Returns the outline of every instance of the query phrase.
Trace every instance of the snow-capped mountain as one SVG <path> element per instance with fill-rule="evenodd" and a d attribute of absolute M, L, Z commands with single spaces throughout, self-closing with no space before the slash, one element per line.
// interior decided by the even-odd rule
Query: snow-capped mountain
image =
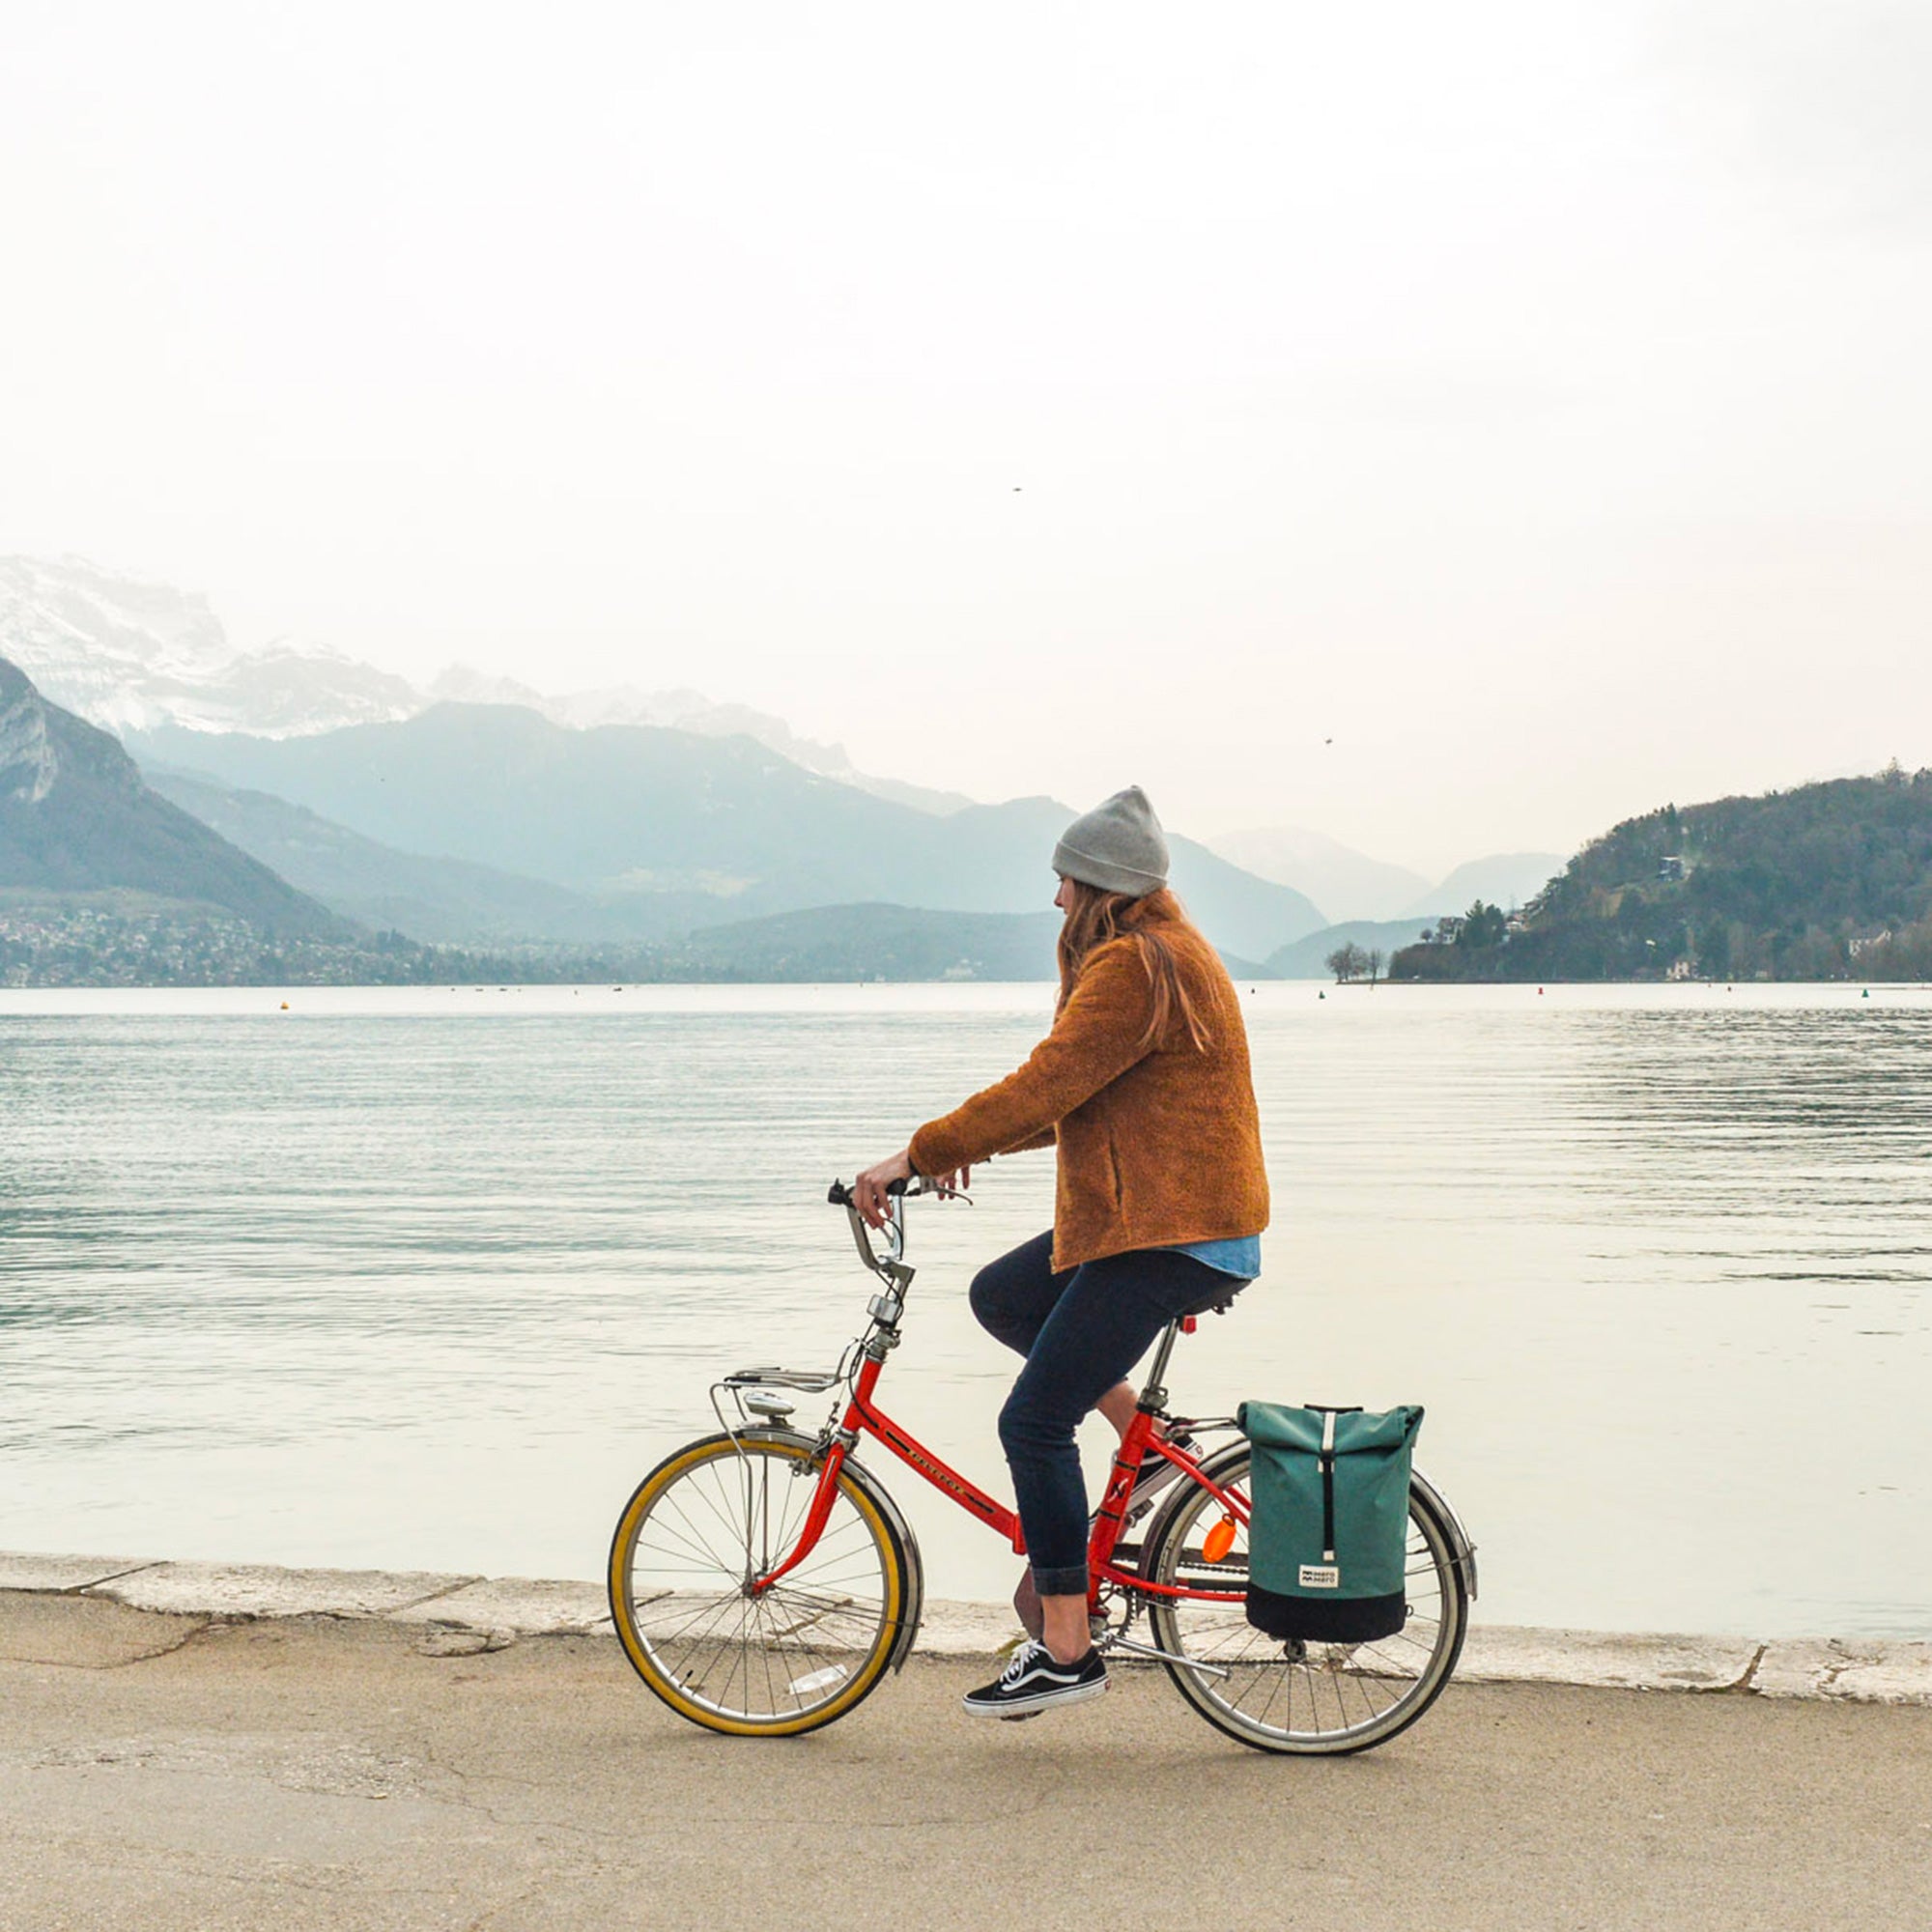
<path fill-rule="evenodd" d="M 205 598 L 102 569 L 80 559 L 0 558 L 0 653 L 22 668 L 50 700 L 111 731 L 171 724 L 201 731 L 241 731 L 274 737 L 306 735 L 353 724 L 393 722 L 418 713 L 427 701 L 409 681 L 357 662 L 327 647 L 281 639 L 251 652 L 236 650 Z"/>
<path fill-rule="evenodd" d="M 21 557 L 0 558 L 0 651 L 27 673 L 50 700 L 110 728 L 174 715 L 139 695 L 150 689 L 179 697 L 213 678 L 235 654 L 206 600 L 102 571 L 76 558 L 51 563 Z"/>
<path fill-rule="evenodd" d="M 921 810 L 946 815 L 972 800 L 859 773 L 840 746 L 798 738 L 782 720 L 738 704 L 720 704 L 688 688 L 652 693 L 631 684 L 558 695 L 455 665 L 424 687 L 323 645 L 284 638 L 246 652 L 233 646 L 205 597 L 120 574 L 77 558 L 48 560 L 0 556 L 0 653 L 20 667 L 51 700 L 114 732 L 171 724 L 197 731 L 281 738 L 312 736 L 353 724 L 401 722 L 441 701 L 520 705 L 572 729 L 610 724 L 657 725 L 713 737 L 747 735 L 811 772 Z"/>

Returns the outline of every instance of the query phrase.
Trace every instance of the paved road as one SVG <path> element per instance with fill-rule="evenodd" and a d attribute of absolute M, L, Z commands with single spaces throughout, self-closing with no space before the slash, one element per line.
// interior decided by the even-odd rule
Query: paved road
<path fill-rule="evenodd" d="M 1408 1737 L 1365 1757 L 1328 1764 L 1268 1758 L 1226 1743 L 1183 1707 L 1155 1673 L 1123 1674 L 1105 1701 L 1024 1725 L 972 1724 L 955 1702 L 985 1666 L 917 1660 L 845 1722 L 810 1740 L 745 1745 L 691 1729 L 651 1701 L 606 1638 L 556 1635 L 484 1654 L 427 1657 L 420 1629 L 321 1619 L 225 1624 L 138 1611 L 107 1601 L 0 1593 L 0 1925 L 8 1932 L 473 1928 L 703 1928 L 806 1925 L 1081 1928 L 1133 1920 L 1213 1931 L 1240 1927 L 1726 1932 L 1881 1932 L 1932 1925 L 1932 1710 L 1526 1686 L 1455 1689 Z"/>

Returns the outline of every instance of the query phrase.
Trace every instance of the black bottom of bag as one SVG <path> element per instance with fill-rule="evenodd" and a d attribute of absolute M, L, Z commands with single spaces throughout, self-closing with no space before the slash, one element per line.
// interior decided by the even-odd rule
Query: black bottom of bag
<path fill-rule="evenodd" d="M 1364 1642 L 1400 1633 L 1406 1619 L 1406 1595 L 1403 1591 L 1369 1599 L 1326 1599 L 1283 1595 L 1251 1583 L 1246 1594 L 1246 1619 L 1255 1628 L 1275 1638 L 1331 1642 Z"/>

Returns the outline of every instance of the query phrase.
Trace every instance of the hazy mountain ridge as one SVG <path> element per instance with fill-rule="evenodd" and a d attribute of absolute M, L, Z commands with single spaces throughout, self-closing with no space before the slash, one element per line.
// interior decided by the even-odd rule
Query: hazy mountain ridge
<path fill-rule="evenodd" d="M 1461 911 L 1478 896 L 1512 907 L 1533 896 L 1562 866 L 1562 855 L 1531 852 L 1490 855 L 1461 864 L 1435 886 L 1412 869 L 1375 859 L 1307 827 L 1273 827 L 1219 835 L 1208 842 L 1222 856 L 1262 877 L 1296 889 L 1323 909 L 1335 926 L 1415 919 L 1428 922 L 1445 912 Z"/>
<path fill-rule="evenodd" d="M 259 791 L 236 790 L 177 771 L 150 766 L 146 772 L 152 787 L 296 886 L 340 914 L 376 929 L 396 929 L 427 944 L 473 947 L 527 942 L 586 945 L 649 942 L 681 937 L 714 903 L 702 895 L 632 895 L 614 902 L 594 900 L 554 884 L 454 859 L 422 857 L 368 838 L 301 807 Z"/>
<path fill-rule="evenodd" d="M 1256 828 L 1218 836 L 1208 842 L 1226 858 L 1262 877 L 1302 892 L 1334 922 L 1394 917 L 1405 911 L 1416 895 L 1427 890 L 1428 880 L 1408 868 L 1378 861 L 1318 832 L 1302 827 Z"/>
<path fill-rule="evenodd" d="M 524 708 L 444 702 L 411 719 L 293 739 L 159 731 L 129 734 L 136 755 L 287 800 L 398 850 L 480 864 L 591 895 L 686 890 L 730 900 L 778 874 L 790 903 L 755 904 L 750 911 L 784 910 L 850 895 L 817 889 L 827 853 L 909 845 L 919 816 L 806 771 L 746 737 L 716 740 L 651 725 L 563 728 Z"/>
<path fill-rule="evenodd" d="M 1833 781 L 1752 797 L 1734 796 L 1681 810 L 1673 805 L 1624 821 L 1585 846 L 1514 922 L 1494 910 L 1463 922 L 1447 942 L 1408 947 L 1390 963 L 1391 977 L 1439 980 L 1728 979 L 1932 978 L 1932 769 L 1909 775 L 1895 768 L 1877 777 Z"/>
<path fill-rule="evenodd" d="M 165 730 L 129 736 L 138 755 L 227 787 L 270 794 L 401 853 L 457 860 L 545 883 L 609 905 L 653 894 L 683 895 L 690 928 L 770 914 L 877 899 L 944 913 L 1027 913 L 1051 899 L 1050 851 L 1073 811 L 1050 799 L 1018 800 L 936 817 L 812 775 L 747 738 L 713 740 L 652 727 L 610 726 L 572 732 L 514 707 L 443 704 L 409 721 L 281 741 Z M 1172 838 L 1175 884 L 1211 939 L 1238 956 L 1260 959 L 1323 923 L 1302 896 L 1244 873 L 1193 840 Z"/>
<path fill-rule="evenodd" d="M 633 683 L 550 696 L 511 678 L 493 677 L 456 665 L 435 679 L 425 694 L 433 701 L 506 704 L 531 710 L 567 728 L 589 729 L 608 724 L 630 724 L 681 730 L 703 736 L 749 736 L 801 767 L 881 797 L 943 815 L 975 803 L 966 796 L 865 774 L 853 766 L 842 746 L 799 737 L 783 720 L 742 704 L 716 702 L 700 693 L 683 688 L 648 693 Z"/>

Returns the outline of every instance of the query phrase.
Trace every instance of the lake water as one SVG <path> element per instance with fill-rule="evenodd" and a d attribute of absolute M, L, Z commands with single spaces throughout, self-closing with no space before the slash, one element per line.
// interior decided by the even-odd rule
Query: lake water
<path fill-rule="evenodd" d="M 830 1366 L 861 1321 L 868 1286 L 824 1185 L 903 1143 L 909 1128 L 1016 1064 L 1047 1023 L 1048 986 L 952 986 L 0 992 L 0 1548 L 596 1577 L 615 1513 L 639 1475 L 676 1443 L 713 1425 L 705 1391 L 716 1374 L 753 1361 Z M 1326 989 L 1293 982 L 1244 989 L 1275 1202 L 1263 1279 L 1182 1349 L 1170 1380 L 1179 1406 L 1224 1411 L 1244 1396 L 1428 1406 L 1418 1456 L 1480 1543 L 1486 1619 L 1602 1628 L 1932 1636 L 1932 992 L 1899 987 Z M 992 1420 L 1015 1364 L 973 1326 L 963 1293 L 975 1264 L 1050 1220 L 1051 1155 L 1036 1153 L 980 1171 L 973 1208 L 914 1204 L 910 1257 L 921 1270 L 885 1406 L 972 1475 L 1008 1494 Z M 936 1595 L 1003 1598 L 1013 1558 L 875 1449 L 871 1460 L 915 1517 Z"/>

